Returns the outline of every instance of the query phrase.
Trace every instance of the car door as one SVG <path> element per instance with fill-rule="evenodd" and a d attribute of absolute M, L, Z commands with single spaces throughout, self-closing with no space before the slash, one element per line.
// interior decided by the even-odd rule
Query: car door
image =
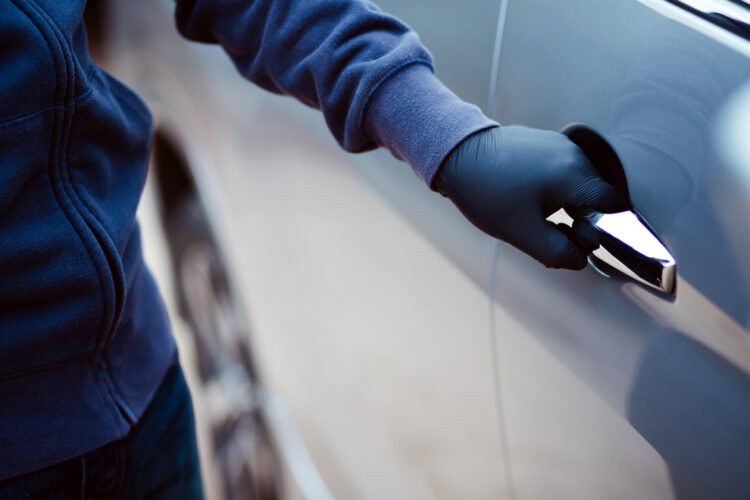
<path fill-rule="evenodd" d="M 689 2 L 600 0 L 508 0 L 493 113 L 500 122 L 558 130 L 570 122 L 585 122 L 605 136 L 622 162 L 632 203 L 675 257 L 678 272 L 675 295 L 658 293 L 613 272 L 607 278 L 591 267 L 581 272 L 547 270 L 508 246 L 498 243 L 493 274 L 493 330 L 497 344 L 498 389 L 504 409 L 501 425 L 509 451 L 512 492 L 526 498 L 746 498 L 750 492 L 748 443 L 750 399 L 750 283 L 746 213 L 740 210 L 750 197 L 740 172 L 721 163 L 716 120 L 737 88 L 750 77 L 747 25 L 720 11 L 703 13 Z M 717 9 L 728 6 L 730 13 L 748 14 L 743 2 L 710 2 Z"/>

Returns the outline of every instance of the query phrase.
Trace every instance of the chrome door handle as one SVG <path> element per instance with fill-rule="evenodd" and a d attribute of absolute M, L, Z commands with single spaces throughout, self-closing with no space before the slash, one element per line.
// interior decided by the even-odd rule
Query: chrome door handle
<path fill-rule="evenodd" d="M 676 279 L 676 260 L 636 211 L 631 210 L 612 214 L 598 214 L 591 216 L 589 220 L 600 234 L 601 238 L 600 245 L 593 253 L 589 263 L 602 272 L 606 272 L 597 261 L 601 262 L 639 282 L 667 294 L 674 294 Z"/>
<path fill-rule="evenodd" d="M 635 208 L 627 211 L 611 214 L 593 214 L 585 218 L 596 228 L 601 237 L 600 245 L 589 258 L 590 265 L 602 273 L 608 276 L 608 269 L 614 269 L 638 282 L 667 294 L 674 294 L 676 286 L 676 260 Z M 562 128 L 561 132 L 569 137 L 571 141 L 578 145 L 605 181 L 609 182 L 625 199 L 630 200 L 625 171 L 619 157 L 606 139 L 593 129 L 583 124 L 575 123 Z"/>

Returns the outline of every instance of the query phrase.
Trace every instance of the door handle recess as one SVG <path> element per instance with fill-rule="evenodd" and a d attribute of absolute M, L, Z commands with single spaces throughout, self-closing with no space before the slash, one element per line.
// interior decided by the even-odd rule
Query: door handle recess
<path fill-rule="evenodd" d="M 676 263 L 674 258 L 646 221 L 635 209 L 612 214 L 593 214 L 587 218 L 601 236 L 600 245 L 589 258 L 589 263 L 602 274 L 608 275 L 615 270 L 642 284 L 669 295 L 674 295 L 676 286 Z M 582 149 L 591 163 L 605 180 L 614 186 L 616 190 L 630 202 L 626 176 L 618 156 L 606 140 L 594 130 L 583 124 L 570 124 L 560 131 L 567 136 Z"/>

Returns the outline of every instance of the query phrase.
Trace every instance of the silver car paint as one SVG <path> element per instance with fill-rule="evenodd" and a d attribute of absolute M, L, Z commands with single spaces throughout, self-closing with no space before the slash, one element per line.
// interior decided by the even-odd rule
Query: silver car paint
<path fill-rule="evenodd" d="M 634 205 L 649 221 L 677 259 L 677 295 L 673 301 L 624 280 L 607 280 L 590 270 L 580 273 L 548 272 L 506 247 L 499 246 L 494 300 L 497 310 L 518 322 L 632 428 L 657 452 L 668 468 L 676 496 L 738 498 L 748 496 L 750 481 L 747 477 L 750 398 L 750 344 L 750 281 L 744 271 L 750 252 L 742 222 L 750 193 L 736 170 L 724 165 L 716 148 L 715 120 L 722 106 L 750 75 L 750 62 L 746 51 L 736 51 L 699 31 L 636 2 L 511 0 L 503 45 L 495 117 L 502 122 L 557 129 L 572 121 L 584 121 L 606 135 L 622 160 Z M 538 424 L 537 432 L 542 436 L 559 427 L 552 418 Z M 523 387 L 523 369 L 504 385 Z M 533 403 L 515 411 L 518 420 L 534 410 Z M 536 366 L 525 373 L 543 371 L 547 368 Z M 512 449 L 514 419 L 509 422 Z M 501 347 L 504 325 L 498 325 Z M 580 405 L 586 402 L 567 400 L 565 404 Z M 544 447 L 543 439 L 533 444 Z"/>

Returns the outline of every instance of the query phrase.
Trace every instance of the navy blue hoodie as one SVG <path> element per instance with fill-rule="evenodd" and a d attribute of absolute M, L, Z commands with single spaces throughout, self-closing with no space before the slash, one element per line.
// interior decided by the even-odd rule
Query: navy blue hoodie
<path fill-rule="evenodd" d="M 0 480 L 30 471 L 76 456 L 124 436 L 144 411 L 175 352 L 164 308 L 152 277 L 143 264 L 135 212 L 145 179 L 152 123 L 148 110 L 137 96 L 89 60 L 82 19 L 85 0 L 5 0 L 0 3 L 0 289 Z M 350 152 L 384 146 L 411 165 L 428 186 L 444 157 L 467 135 L 494 125 L 477 108 L 459 100 L 434 78 L 429 54 L 412 31 L 368 2 L 352 0 L 177 0 L 176 15 L 178 30 L 190 40 L 221 44 L 244 76 L 272 92 L 288 94 L 322 110 L 334 137 Z"/>

